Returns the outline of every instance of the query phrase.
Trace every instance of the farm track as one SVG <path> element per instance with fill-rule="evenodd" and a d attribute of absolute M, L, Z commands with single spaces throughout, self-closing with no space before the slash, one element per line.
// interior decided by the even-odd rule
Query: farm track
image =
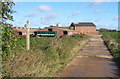
<path fill-rule="evenodd" d="M 94 37 L 89 39 L 91 40 L 89 42 L 80 52 L 65 68 L 56 75 L 56 77 L 118 77 L 118 67 L 117 67 L 115 62 L 113 62 L 113 58 L 109 52 L 107 48 L 104 44 L 103 39 L 102 41 L 101 36 L 97 35 L 99 36 L 92 36 Z"/>

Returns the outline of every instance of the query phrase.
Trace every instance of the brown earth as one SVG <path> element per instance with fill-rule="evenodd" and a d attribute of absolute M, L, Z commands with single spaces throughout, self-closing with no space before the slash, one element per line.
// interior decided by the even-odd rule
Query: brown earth
<path fill-rule="evenodd" d="M 90 38 L 90 41 L 80 52 L 65 68 L 56 75 L 56 77 L 117 77 L 118 75 L 118 68 L 115 63 L 114 61 L 113 63 L 113 58 L 109 52 L 107 48 L 104 44 L 103 40 L 102 40 L 100 35 L 96 35 L 98 36 L 93 36 L 93 38 Z"/>

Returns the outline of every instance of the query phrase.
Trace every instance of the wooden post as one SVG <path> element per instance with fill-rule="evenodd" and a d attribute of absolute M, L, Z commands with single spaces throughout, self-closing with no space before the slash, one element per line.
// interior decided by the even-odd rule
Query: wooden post
<path fill-rule="evenodd" d="M 26 23 L 27 27 L 26 36 L 26 49 L 29 50 L 30 48 L 30 22 L 28 20 Z"/>

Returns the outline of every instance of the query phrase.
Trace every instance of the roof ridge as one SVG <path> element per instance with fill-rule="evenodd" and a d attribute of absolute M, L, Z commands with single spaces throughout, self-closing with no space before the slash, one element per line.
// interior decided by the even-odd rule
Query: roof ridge
<path fill-rule="evenodd" d="M 78 26 L 97 26 L 92 22 L 73 22 L 73 25 Z"/>

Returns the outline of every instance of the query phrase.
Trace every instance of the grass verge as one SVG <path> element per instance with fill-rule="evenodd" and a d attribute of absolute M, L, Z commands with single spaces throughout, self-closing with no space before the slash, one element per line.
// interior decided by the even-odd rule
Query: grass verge
<path fill-rule="evenodd" d="M 50 38 L 45 37 L 37 38 L 33 37 L 29 40 L 31 40 L 30 47 L 30 51 L 25 51 L 26 42 L 25 38 L 22 38 L 17 41 L 17 45 L 15 50 L 11 52 L 10 52 L 9 56 L 5 57 L 3 57 L 3 76 L 12 77 L 48 77 L 52 76 L 59 71 L 65 67 L 67 63 L 69 63 L 83 46 L 87 43 L 89 39 L 88 38 L 90 37 L 83 35 L 72 35 L 74 36 L 70 36 L 62 38 L 58 38 L 54 37 L 55 38 L 49 37 Z"/>
<path fill-rule="evenodd" d="M 120 48 L 119 44 L 116 40 L 116 38 L 113 38 L 110 34 L 106 33 L 107 34 L 104 33 L 102 37 L 106 46 L 108 47 L 108 49 L 113 57 L 115 62 L 116 62 L 119 68 L 120 68 Z M 115 37 L 117 37 L 117 36 L 116 34 Z M 117 38 L 117 39 L 118 39 L 119 38 Z"/>

